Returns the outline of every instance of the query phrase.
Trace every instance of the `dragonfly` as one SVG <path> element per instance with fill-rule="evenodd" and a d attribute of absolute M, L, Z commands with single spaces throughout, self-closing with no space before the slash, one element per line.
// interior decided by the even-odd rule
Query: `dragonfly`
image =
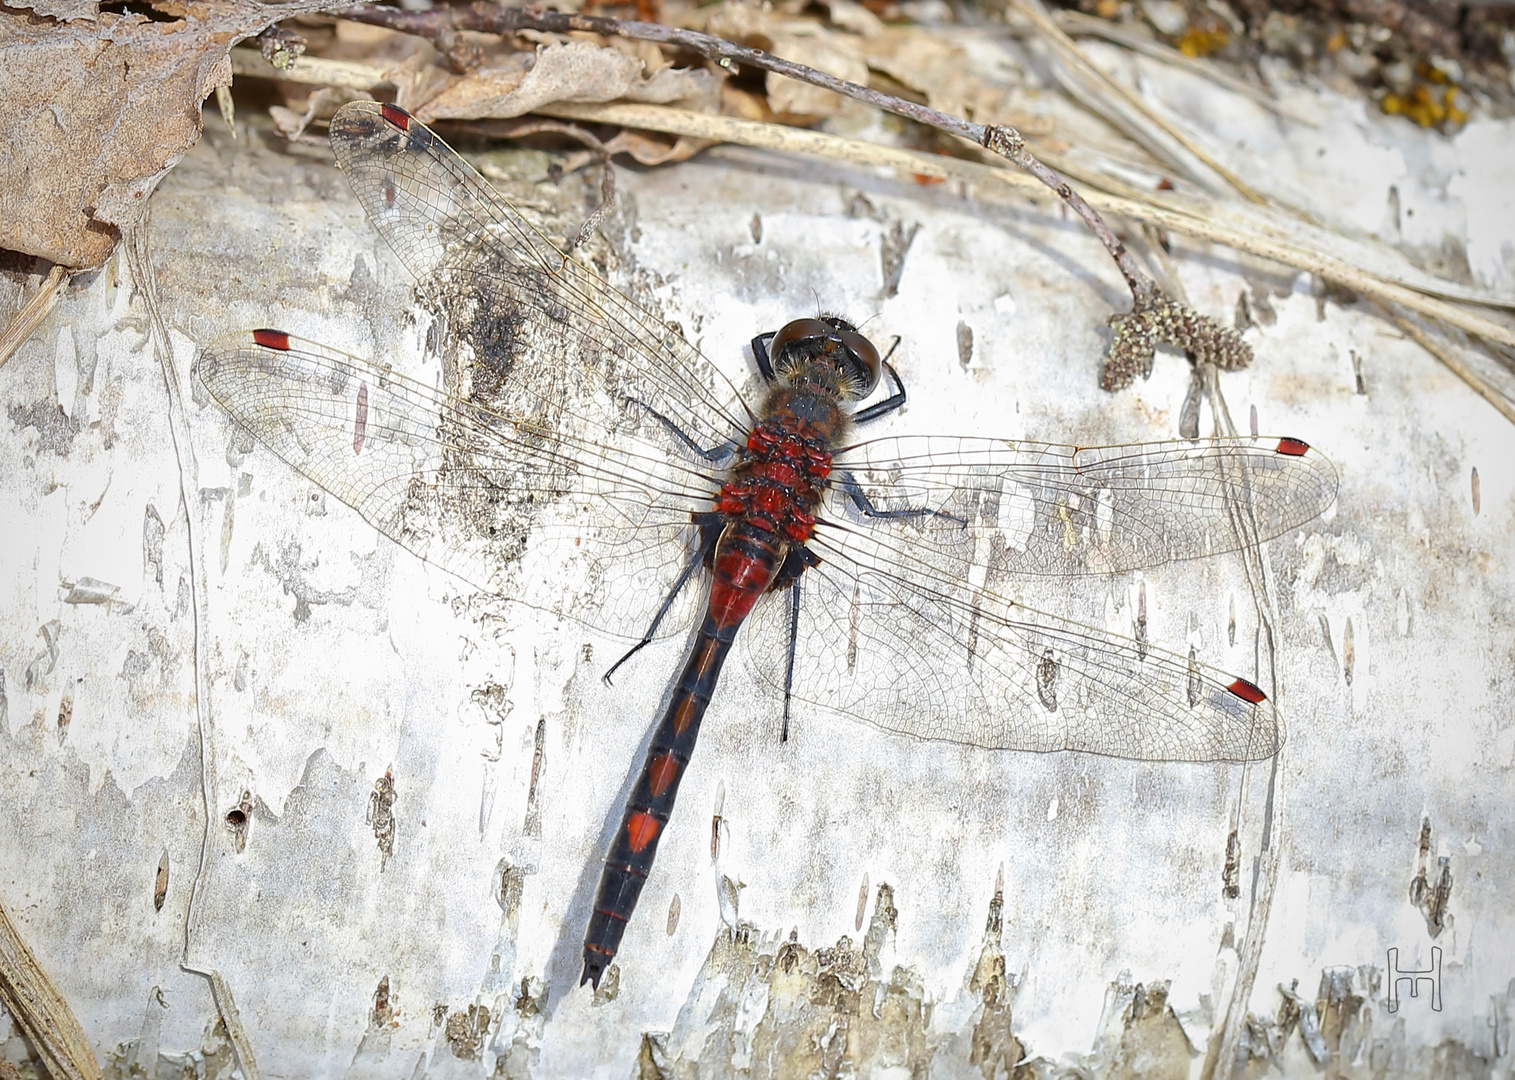
<path fill-rule="evenodd" d="M 650 641 L 696 629 L 605 859 L 584 940 L 582 980 L 596 987 L 614 959 L 649 872 L 725 660 L 735 651 L 781 706 L 784 726 L 843 718 L 916 739 L 1020 751 L 1076 751 L 1151 761 L 1252 762 L 1275 755 L 1283 739 L 1275 706 L 1256 684 L 1152 644 L 1026 607 L 1011 596 L 1017 580 L 1118 574 L 1236 550 L 1304 526 L 1334 502 L 1337 476 L 1326 457 L 1298 438 L 1246 436 L 1086 448 L 988 437 L 863 434 L 905 404 L 905 384 L 868 338 L 840 316 L 801 317 L 752 339 L 759 393 L 739 387 L 679 333 L 548 239 L 425 124 L 394 104 L 351 102 L 330 121 L 331 148 L 370 220 L 415 278 L 417 297 L 445 326 L 441 379 L 428 382 L 275 329 L 231 333 L 201 351 L 194 372 L 215 403 L 271 451 L 403 547 L 486 593 L 635 642 L 621 663 Z"/>

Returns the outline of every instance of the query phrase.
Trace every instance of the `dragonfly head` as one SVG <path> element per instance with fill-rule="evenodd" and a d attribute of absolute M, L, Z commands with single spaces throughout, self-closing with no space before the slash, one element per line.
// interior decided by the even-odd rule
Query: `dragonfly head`
<path fill-rule="evenodd" d="M 769 346 L 769 355 L 775 372 L 780 378 L 794 373 L 804 365 L 824 364 L 834 375 L 838 395 L 842 400 L 857 401 L 867 397 L 879 384 L 882 366 L 876 347 L 848 321 L 834 316 L 792 320 L 775 334 Z"/>

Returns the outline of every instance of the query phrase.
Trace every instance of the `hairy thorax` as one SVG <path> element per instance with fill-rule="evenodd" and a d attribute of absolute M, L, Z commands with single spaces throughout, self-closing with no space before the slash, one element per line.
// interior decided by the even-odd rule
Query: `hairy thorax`
<path fill-rule="evenodd" d="M 717 497 L 716 510 L 728 520 L 712 556 L 713 582 L 710 611 L 719 624 L 734 626 L 745 617 L 760 596 L 772 586 L 793 545 L 802 545 L 811 538 L 815 525 L 814 511 L 829 481 L 834 440 L 846 429 L 846 417 L 833 395 L 790 383 L 776 387 L 768 400 L 764 417 L 750 434 L 740 461 Z"/>

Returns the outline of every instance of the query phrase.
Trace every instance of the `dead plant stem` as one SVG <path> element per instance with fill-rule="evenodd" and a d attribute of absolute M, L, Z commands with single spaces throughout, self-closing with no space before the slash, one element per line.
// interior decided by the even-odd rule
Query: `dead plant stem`
<path fill-rule="evenodd" d="M 393 29 L 434 40 L 445 40 L 463 30 L 504 35 L 526 30 L 554 33 L 586 32 L 642 40 L 689 49 L 728 71 L 740 64 L 783 75 L 860 101 L 970 141 L 1010 160 L 1056 193 L 1098 237 L 1120 269 L 1138 307 L 1155 293 L 1156 285 L 1144 275 L 1105 221 L 1071 186 L 1064 177 L 1031 154 L 1019 132 L 1008 126 L 980 125 L 752 48 L 697 31 L 651 23 L 477 2 L 468 6 L 411 11 L 375 6 L 358 6 L 331 12 L 338 17 Z"/>

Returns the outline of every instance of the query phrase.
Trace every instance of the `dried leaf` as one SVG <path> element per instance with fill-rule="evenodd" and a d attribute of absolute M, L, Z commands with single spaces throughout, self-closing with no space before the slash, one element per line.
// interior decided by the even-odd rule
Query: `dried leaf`
<path fill-rule="evenodd" d="M 356 97 L 355 92 L 343 88 L 329 87 L 319 87 L 306 96 L 304 110 L 299 110 L 279 105 L 271 105 L 268 110 L 280 134 L 291 141 L 298 139 L 317 116 L 330 116 L 342 105 Z"/>
<path fill-rule="evenodd" d="M 831 23 L 841 29 L 846 30 L 866 38 L 871 38 L 884 32 L 886 27 L 883 21 L 871 11 L 854 0 L 822 0 L 828 10 Z"/>
<path fill-rule="evenodd" d="M 795 22 L 772 28 L 772 52 L 781 58 L 803 64 L 852 82 L 867 85 L 868 66 L 853 37 L 826 30 L 816 24 Z M 842 108 L 842 99 L 835 93 L 771 72 L 766 75 L 765 86 L 771 108 L 777 113 L 813 117 L 835 115 Z"/>
<path fill-rule="evenodd" d="M 1024 134 L 1043 135 L 1051 132 L 1050 118 L 1029 116 L 1014 104 L 1015 90 L 989 82 L 975 71 L 970 56 L 958 45 L 919 27 L 885 27 L 877 34 L 865 38 L 863 47 L 869 67 L 924 95 L 931 108 L 983 124 L 1011 124 Z"/>
<path fill-rule="evenodd" d="M 606 151 L 613 155 L 625 153 L 642 165 L 653 166 L 686 160 L 711 145 L 713 141 L 683 136 L 679 136 L 671 141 L 646 132 L 625 129 L 605 144 Z"/>
<path fill-rule="evenodd" d="M 940 111 L 961 115 L 966 101 L 980 82 L 972 77 L 966 53 L 958 46 L 914 27 L 888 27 L 881 33 L 867 40 L 865 46 L 867 61 L 870 67 L 925 95 L 929 106 Z"/>
<path fill-rule="evenodd" d="M 502 64 L 453 79 L 419 108 L 418 113 L 424 120 L 447 119 L 513 118 L 555 102 L 607 102 L 619 100 L 660 104 L 679 104 L 687 108 L 713 107 L 718 81 L 707 70 L 664 68 L 645 75 L 643 60 L 616 48 L 602 47 L 579 41 L 543 46 L 534 54 L 520 54 L 521 61 Z"/>
<path fill-rule="evenodd" d="M 729 2 L 695 10 L 680 21 L 681 25 L 746 45 L 767 50 L 771 45 L 770 33 L 773 26 L 780 21 L 768 7 L 747 3 L 733 3 Z"/>
<path fill-rule="evenodd" d="M 30 10 L 41 16 L 61 21 L 84 20 L 94 20 L 99 16 L 98 0 L 34 0 L 34 2 L 8 2 L 5 6 L 20 10 Z"/>
<path fill-rule="evenodd" d="M 159 22 L 141 15 L 104 12 L 65 22 L 0 7 L 0 98 L 6 101 L 6 137 L 11 152 L 0 158 L 0 245 L 72 268 L 98 268 L 113 251 L 122 230 L 140 219 L 152 188 L 200 137 L 201 103 L 216 87 L 230 82 L 229 46 L 284 17 L 334 4 L 331 0 L 314 0 L 277 6 L 234 0 L 195 0 L 162 9 L 174 19 Z"/>

